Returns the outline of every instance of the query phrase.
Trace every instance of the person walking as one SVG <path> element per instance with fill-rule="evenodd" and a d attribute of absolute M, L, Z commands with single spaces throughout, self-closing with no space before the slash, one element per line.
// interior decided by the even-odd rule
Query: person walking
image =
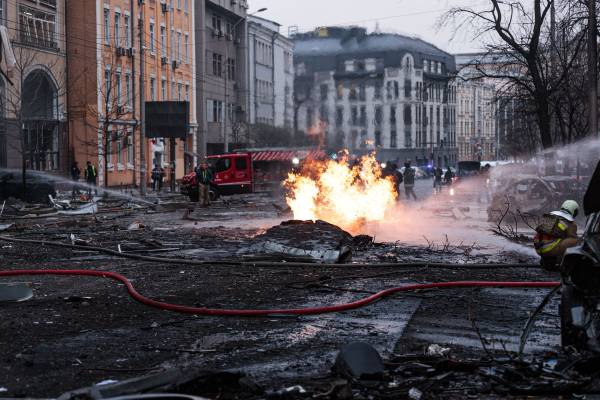
<path fill-rule="evenodd" d="M 407 200 L 410 200 L 411 195 L 415 201 L 418 199 L 414 191 L 415 179 L 415 170 L 411 166 L 411 162 L 406 162 L 405 165 L 404 177 L 404 181 L 405 195 Z"/>
<path fill-rule="evenodd" d="M 96 195 L 97 193 L 97 188 L 96 190 L 97 182 L 97 171 L 95 166 L 89 161 L 87 161 L 87 163 L 86 167 L 84 171 L 84 177 L 88 186 L 88 196 L 91 197 L 92 195 L 92 188 L 94 188 L 94 191 Z"/>
<path fill-rule="evenodd" d="M 81 175 L 81 171 L 78 165 L 77 161 L 74 161 L 71 167 L 70 173 L 72 181 L 75 183 L 73 183 L 72 194 L 72 198 L 75 199 L 77 195 L 81 194 L 80 193 L 78 185 L 78 181 L 79 181 Z"/>
<path fill-rule="evenodd" d="M 152 171 L 152 173 L 151 178 L 152 176 L 153 191 L 160 193 L 162 189 L 164 177 L 165 173 L 164 174 L 164 169 L 160 167 L 157 163 Z"/>
<path fill-rule="evenodd" d="M 434 193 L 438 194 L 441 193 L 442 187 L 443 173 L 442 169 L 438 166 L 434 169 Z"/>
<path fill-rule="evenodd" d="M 201 207 L 208 207 L 210 204 L 210 186 L 213 180 L 213 175 L 206 161 L 203 161 L 200 165 L 200 167 L 195 169 L 196 175 L 196 181 L 198 185 L 198 201 Z"/>

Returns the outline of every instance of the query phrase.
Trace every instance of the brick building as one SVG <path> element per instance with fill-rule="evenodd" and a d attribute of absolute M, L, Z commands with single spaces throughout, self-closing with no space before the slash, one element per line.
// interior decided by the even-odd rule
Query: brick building
<path fill-rule="evenodd" d="M 155 163 L 164 166 L 168 177 L 174 161 L 177 180 L 194 165 L 195 130 L 196 120 L 194 102 L 195 98 L 194 5 L 193 0 L 147 1 L 127 0 L 67 0 L 67 30 L 69 90 L 68 120 L 71 149 L 74 159 L 83 165 L 88 159 L 98 165 L 99 184 L 110 186 L 139 185 L 140 167 L 140 145 L 145 149 L 145 168 L 149 172 Z M 175 160 L 170 159 L 169 141 L 161 139 L 140 141 L 140 112 L 142 103 L 140 96 L 142 61 L 144 73 L 144 101 L 190 101 L 190 131 L 185 141 L 176 140 Z M 140 51 L 142 41 L 144 52 Z"/>

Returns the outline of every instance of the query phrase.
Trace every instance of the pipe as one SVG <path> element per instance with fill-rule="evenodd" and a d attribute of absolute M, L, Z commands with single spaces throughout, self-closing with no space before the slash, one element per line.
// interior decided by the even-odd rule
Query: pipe
<path fill-rule="evenodd" d="M 380 263 L 334 264 L 301 262 L 235 261 L 220 261 L 194 260 L 178 258 L 158 257 L 146 256 L 137 254 L 125 253 L 114 250 L 101 247 L 82 245 L 75 245 L 56 241 L 21 239 L 0 235 L 0 240 L 17 243 L 32 244 L 59 247 L 77 250 L 94 251 L 103 253 L 118 257 L 151 262 L 158 262 L 166 264 L 191 265 L 205 266 L 208 265 L 218 265 L 260 267 L 270 268 L 277 267 L 306 267 L 329 268 L 412 268 L 417 267 L 443 269 L 488 269 L 511 268 L 540 268 L 540 264 L 464 264 L 442 263 L 413 262 L 395 263 Z"/>
<path fill-rule="evenodd" d="M 147 306 L 162 310 L 193 315 L 216 316 L 257 317 L 292 315 L 313 315 L 342 312 L 363 307 L 376 301 L 397 293 L 430 289 L 477 288 L 555 288 L 561 282 L 500 282 L 466 281 L 448 282 L 410 285 L 382 290 L 377 293 L 350 303 L 303 308 L 281 309 L 218 309 L 177 305 L 154 300 L 141 295 L 127 278 L 117 273 L 112 272 L 88 270 L 16 270 L 12 271 L 0 271 L 0 277 L 35 276 L 51 275 L 56 276 L 86 276 L 106 278 L 112 279 L 125 285 L 127 291 L 133 299 Z"/>

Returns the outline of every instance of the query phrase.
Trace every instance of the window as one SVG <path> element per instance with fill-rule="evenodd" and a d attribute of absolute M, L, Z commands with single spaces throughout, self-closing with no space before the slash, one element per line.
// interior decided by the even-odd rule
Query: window
<path fill-rule="evenodd" d="M 112 92 L 111 94 L 112 89 L 111 68 L 107 66 L 105 70 L 105 83 L 104 92 L 106 105 L 108 105 L 110 109 L 111 102 Z"/>
<path fill-rule="evenodd" d="M 110 45 L 110 10 L 105 8 L 104 11 L 104 41 L 106 45 Z"/>
<path fill-rule="evenodd" d="M 175 32 L 173 27 L 171 27 L 170 38 L 170 46 L 171 51 L 170 54 L 171 60 L 175 60 L 175 49 L 176 51 L 175 44 Z"/>
<path fill-rule="evenodd" d="M 184 0 L 184 11 L 187 15 L 189 8 L 188 1 L 190 0 Z"/>
<path fill-rule="evenodd" d="M 236 79 L 236 70 L 235 59 L 229 58 L 227 61 L 227 78 L 230 80 L 235 81 Z"/>
<path fill-rule="evenodd" d="M 219 158 L 215 163 L 215 171 L 218 173 L 226 171 L 230 169 L 231 165 L 231 158 Z"/>
<path fill-rule="evenodd" d="M 244 157 L 237 157 L 239 158 L 235 158 L 235 166 L 236 170 L 242 171 L 246 170 L 248 166 L 247 159 Z"/>
<path fill-rule="evenodd" d="M 186 93 L 185 100 L 189 102 L 190 100 L 190 85 L 188 84 L 186 84 L 185 89 Z"/>
<path fill-rule="evenodd" d="M 163 78 L 161 81 L 161 100 L 163 100 L 163 101 L 167 100 L 167 84 L 166 79 Z"/>
<path fill-rule="evenodd" d="M 390 136 L 390 147 L 393 148 L 397 148 L 397 132 L 394 130 L 392 130 Z"/>
<path fill-rule="evenodd" d="M 116 139 L 117 149 L 117 164 L 119 165 L 123 165 L 122 148 L 122 136 L 118 130 L 117 133 Z"/>
<path fill-rule="evenodd" d="M 360 124 L 362 127 L 366 127 L 367 125 L 367 121 L 366 108 L 365 106 L 361 106 L 360 109 Z"/>
<path fill-rule="evenodd" d="M 339 100 L 343 99 L 344 91 L 344 85 L 342 84 L 338 84 L 337 87 L 337 96 L 338 100 Z"/>
<path fill-rule="evenodd" d="M 379 81 L 375 83 L 374 92 L 374 98 L 376 99 L 380 99 L 382 95 L 382 83 Z"/>
<path fill-rule="evenodd" d="M 181 0 L 177 0 L 177 9 L 179 10 L 183 9 L 182 8 Z"/>
<path fill-rule="evenodd" d="M 326 84 L 324 84 L 320 86 L 320 97 L 322 101 L 323 101 L 327 100 L 328 96 L 328 85 Z"/>
<path fill-rule="evenodd" d="M 134 151 L 133 144 L 131 138 L 132 132 L 128 130 L 127 136 L 124 143 L 126 147 L 127 153 L 127 164 L 133 167 L 134 163 Z"/>
<path fill-rule="evenodd" d="M 363 83 L 362 82 L 359 86 L 359 100 L 361 101 L 365 101 L 366 99 L 366 85 Z"/>
<path fill-rule="evenodd" d="M 397 125 L 396 124 L 396 107 L 392 106 L 390 108 L 390 124 L 393 126 Z"/>
<path fill-rule="evenodd" d="M 357 107 L 352 107 L 351 110 L 351 119 L 352 125 L 358 125 L 358 111 Z"/>
<path fill-rule="evenodd" d="M 117 71 L 115 75 L 115 82 L 116 86 L 115 93 L 117 101 L 118 106 L 122 105 L 122 91 L 121 76 L 121 72 Z"/>
<path fill-rule="evenodd" d="M 222 55 L 221 55 L 217 53 L 213 53 L 212 55 L 213 65 L 213 75 L 221 77 L 222 75 Z"/>
<path fill-rule="evenodd" d="M 189 35 L 190 34 L 186 33 L 184 39 L 184 59 L 185 63 L 189 63 L 190 58 L 189 57 Z"/>
<path fill-rule="evenodd" d="M 176 83 L 173 81 L 172 80 L 171 87 L 171 100 L 175 100 L 176 92 Z"/>
<path fill-rule="evenodd" d="M 126 100 L 126 104 L 128 107 L 132 107 L 131 85 L 131 74 L 126 72 L 125 76 L 125 80 Z"/>
<path fill-rule="evenodd" d="M 183 86 L 180 82 L 178 85 L 178 101 L 182 101 L 182 98 Z"/>
<path fill-rule="evenodd" d="M 19 6 L 20 38 L 21 42 L 31 45 L 55 49 L 58 47 L 56 40 L 56 17 L 54 14 L 40 11 L 26 6 Z M 105 15 L 109 11 L 105 9 Z"/>
<path fill-rule="evenodd" d="M 215 14 L 213 14 L 212 17 L 212 26 L 213 30 L 218 31 L 216 32 L 222 31 L 222 22 L 221 17 Z"/>
<path fill-rule="evenodd" d="M 338 107 L 336 111 L 336 124 L 339 128 L 340 127 L 343 125 L 344 117 L 344 110 L 342 107 Z"/>
<path fill-rule="evenodd" d="M 412 81 L 409 79 L 405 80 L 404 88 L 405 90 L 405 98 L 409 99 L 411 98 L 412 86 Z"/>
<path fill-rule="evenodd" d="M 156 101 L 156 80 L 155 78 L 151 78 L 150 81 L 150 95 L 151 101 Z"/>
<path fill-rule="evenodd" d="M 381 147 L 382 143 L 381 142 L 381 131 L 375 131 L 375 143 L 376 147 Z"/>
<path fill-rule="evenodd" d="M 150 47 L 150 51 L 153 55 L 155 52 L 155 24 L 152 22 L 150 22 L 149 27 L 150 44 L 149 49 Z"/>
<path fill-rule="evenodd" d="M 115 11 L 114 21 L 115 43 L 116 47 L 121 45 L 120 36 L 121 32 L 120 31 L 121 27 L 120 20 L 120 13 L 116 12 Z"/>
<path fill-rule="evenodd" d="M 323 104 L 320 108 L 320 120 L 328 123 L 329 121 L 329 113 L 327 107 L 324 105 Z"/>
<path fill-rule="evenodd" d="M 210 100 L 208 101 L 212 103 L 212 110 L 209 110 L 209 116 L 212 116 L 211 120 L 209 117 L 209 122 L 222 122 L 223 112 L 223 102 L 221 101 L 214 100 Z"/>
<path fill-rule="evenodd" d="M 106 146 L 105 153 L 106 153 L 107 163 L 108 168 L 112 168 L 113 158 L 112 160 L 113 152 L 112 146 L 113 138 L 113 133 L 112 129 L 109 129 L 107 133 L 108 135 L 108 139 L 107 137 L 105 141 Z"/>
<path fill-rule="evenodd" d="M 177 60 L 181 61 L 181 56 L 182 54 L 181 50 L 182 38 L 182 34 L 181 32 L 177 32 Z"/>
<path fill-rule="evenodd" d="M 381 106 L 376 106 L 375 109 L 375 126 L 381 126 L 383 118 L 383 114 Z"/>
<path fill-rule="evenodd" d="M 128 15 L 124 15 L 124 27 L 125 47 L 127 48 L 131 48 L 131 23 L 130 16 Z M 151 28 L 152 32 L 151 39 L 153 38 L 153 24 Z"/>
<path fill-rule="evenodd" d="M 160 37 L 161 51 L 161 55 L 164 57 L 168 56 L 167 55 L 166 36 L 166 28 L 165 26 L 161 26 L 160 29 Z"/>

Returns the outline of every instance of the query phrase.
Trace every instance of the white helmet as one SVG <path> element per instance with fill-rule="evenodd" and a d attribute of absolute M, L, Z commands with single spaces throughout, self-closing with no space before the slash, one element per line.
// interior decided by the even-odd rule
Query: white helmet
<path fill-rule="evenodd" d="M 579 210 L 579 206 L 577 202 L 573 200 L 566 200 L 562 205 L 560 210 L 568 213 L 574 218 L 576 218 L 578 214 Z"/>

